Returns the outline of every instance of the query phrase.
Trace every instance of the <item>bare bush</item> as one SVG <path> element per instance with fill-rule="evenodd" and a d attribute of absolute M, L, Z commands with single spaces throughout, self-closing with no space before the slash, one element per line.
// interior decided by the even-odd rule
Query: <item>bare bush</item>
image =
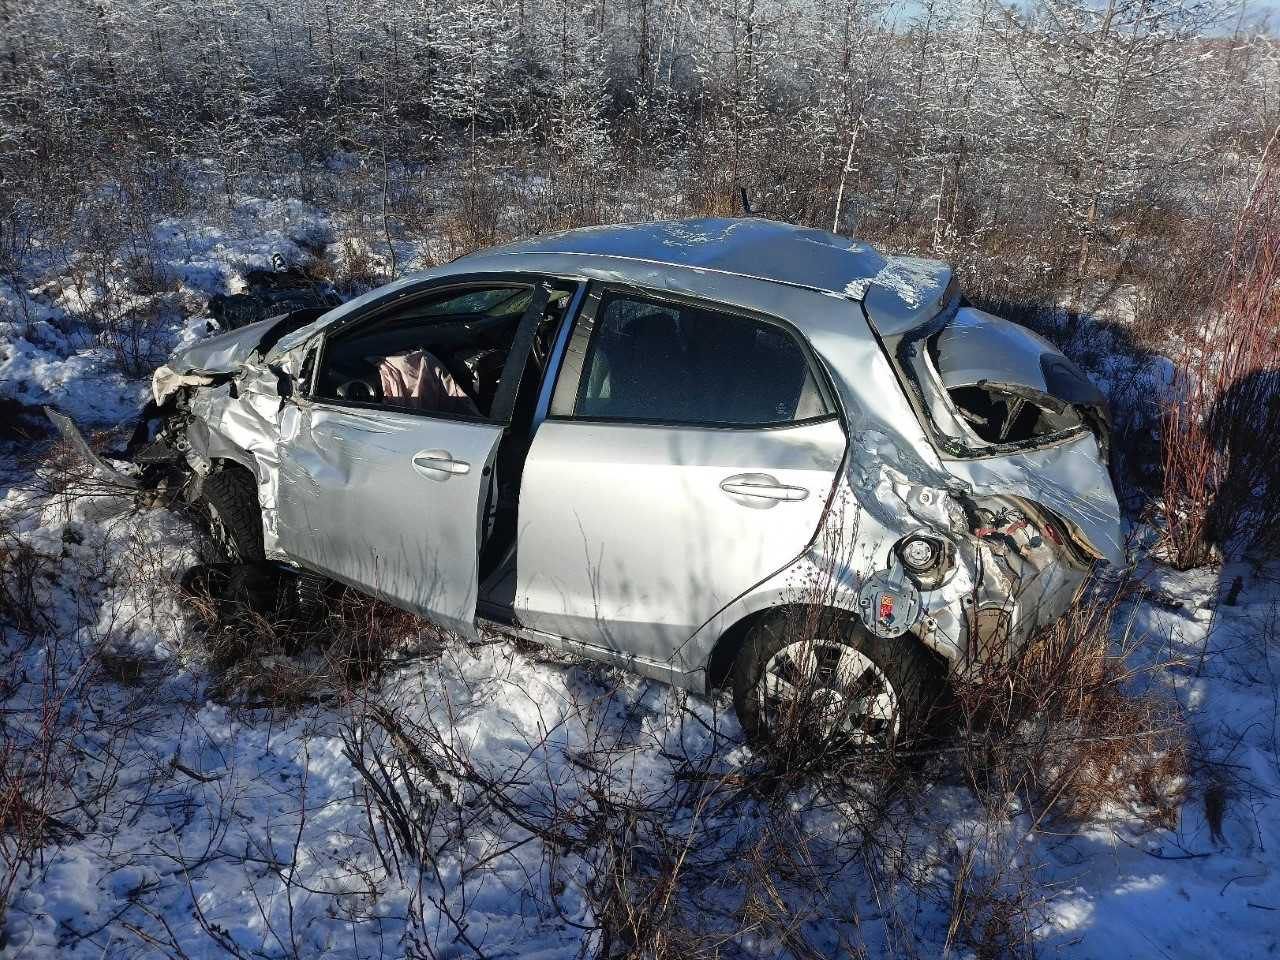
<path fill-rule="evenodd" d="M 1160 660 L 1136 665 L 1151 640 L 1137 633 L 1132 622 L 1115 622 L 1125 604 L 1138 588 L 1124 581 L 1086 588 L 1063 617 L 1041 630 L 1011 656 L 976 662 L 955 686 L 955 711 L 962 771 L 978 796 L 998 805 L 1020 796 L 1035 812 L 1036 823 L 1061 818 L 1080 821 L 1109 808 L 1127 808 L 1156 825 L 1168 826 L 1176 817 L 1186 759 L 1186 731 L 1173 701 L 1143 688 L 1143 681 L 1165 665 Z"/>
<path fill-rule="evenodd" d="M 1164 491 L 1164 548 L 1174 565 L 1186 569 L 1276 543 L 1280 528 L 1280 463 L 1271 440 L 1280 432 L 1280 128 L 1263 162 L 1215 284 L 1212 311 L 1198 335 L 1189 336 L 1178 359 L 1178 374 L 1161 420 Z"/>
<path fill-rule="evenodd" d="M 40 597 L 40 579 L 51 576 L 51 565 L 47 557 L 40 554 L 13 533 L 4 519 L 0 517 L 0 641 L 6 640 L 9 628 L 29 635 L 48 625 Z"/>

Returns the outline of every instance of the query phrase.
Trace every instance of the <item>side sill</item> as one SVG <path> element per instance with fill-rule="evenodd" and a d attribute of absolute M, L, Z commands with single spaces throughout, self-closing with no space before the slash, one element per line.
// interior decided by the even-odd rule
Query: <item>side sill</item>
<path fill-rule="evenodd" d="M 677 687 L 699 693 L 703 692 L 703 671 L 699 670 L 687 673 L 673 668 L 670 664 L 650 660 L 630 654 L 601 647 L 516 624 L 493 620 L 477 615 L 476 626 L 481 629 L 520 639 L 573 655 L 619 667 L 628 671 Z"/>

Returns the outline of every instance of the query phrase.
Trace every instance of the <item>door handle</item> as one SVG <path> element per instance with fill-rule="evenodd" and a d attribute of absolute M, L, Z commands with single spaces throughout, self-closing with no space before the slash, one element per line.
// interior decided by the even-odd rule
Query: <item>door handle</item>
<path fill-rule="evenodd" d="M 729 495 L 776 501 L 801 501 L 808 497 L 809 491 L 805 488 L 783 484 L 770 474 L 748 473 L 731 476 L 720 482 L 720 488 Z"/>
<path fill-rule="evenodd" d="M 412 467 L 420 474 L 434 480 L 447 480 L 449 476 L 467 474 L 470 470 L 470 465 L 467 461 L 456 460 L 447 450 L 430 450 L 419 452 L 412 457 Z"/>

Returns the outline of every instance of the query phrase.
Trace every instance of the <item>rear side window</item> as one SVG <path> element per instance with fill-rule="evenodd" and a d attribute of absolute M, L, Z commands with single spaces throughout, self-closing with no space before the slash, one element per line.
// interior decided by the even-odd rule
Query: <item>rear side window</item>
<path fill-rule="evenodd" d="M 698 425 L 778 425 L 822 417 L 830 412 L 803 351 L 790 332 L 774 324 L 688 305 L 646 300 L 623 294 L 606 294 L 599 304 L 571 414 L 582 418 Z"/>

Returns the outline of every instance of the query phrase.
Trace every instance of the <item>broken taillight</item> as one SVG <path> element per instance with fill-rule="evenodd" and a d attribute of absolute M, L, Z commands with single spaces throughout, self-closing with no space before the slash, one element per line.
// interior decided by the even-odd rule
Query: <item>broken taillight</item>
<path fill-rule="evenodd" d="M 888 622 L 892 621 L 895 604 L 895 600 L 893 595 L 888 593 L 882 593 L 879 599 L 879 618 L 881 621 Z"/>

